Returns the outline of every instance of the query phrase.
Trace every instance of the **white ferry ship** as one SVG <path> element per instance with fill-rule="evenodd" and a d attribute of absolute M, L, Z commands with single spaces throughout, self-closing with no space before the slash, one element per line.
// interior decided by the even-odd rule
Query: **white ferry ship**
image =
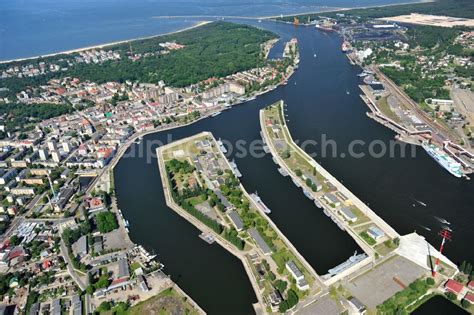
<path fill-rule="evenodd" d="M 429 155 L 449 172 L 456 177 L 460 178 L 463 175 L 461 171 L 461 164 L 457 162 L 446 153 L 440 148 L 434 145 L 427 142 L 423 142 L 422 145 L 423 148 Z"/>

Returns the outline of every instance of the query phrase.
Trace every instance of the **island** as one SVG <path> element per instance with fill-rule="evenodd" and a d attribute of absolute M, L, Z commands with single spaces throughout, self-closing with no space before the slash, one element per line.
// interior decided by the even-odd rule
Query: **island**
<path fill-rule="evenodd" d="M 244 266 L 258 299 L 258 305 L 254 305 L 257 313 L 266 313 L 283 312 L 294 307 L 321 290 L 321 282 L 316 273 L 267 215 L 271 212 L 257 194 L 249 194 L 238 180 L 240 174 L 234 161 L 229 162 L 224 155 L 225 147 L 208 132 L 203 132 L 194 136 L 157 148 L 157 157 L 167 205 L 202 231 L 201 238 L 211 244 L 215 242 L 240 259 Z"/>
<path fill-rule="evenodd" d="M 314 296 L 313 302 L 296 309 L 307 313 L 315 314 L 330 309 L 334 312 L 353 311 L 390 314 L 398 310 L 412 311 L 433 295 L 445 293 L 445 283 L 450 283 L 458 272 L 457 266 L 433 247 L 420 235 L 413 233 L 401 236 L 388 224 L 294 142 L 286 123 L 284 101 L 279 101 L 259 111 L 262 138 L 265 145 L 264 150 L 272 155 L 273 160 L 278 166 L 279 173 L 283 176 L 290 176 L 294 184 L 302 189 L 302 193 L 315 203 L 315 211 L 321 211 L 341 229 L 341 233 L 347 232 L 364 252 L 360 254 L 356 253 L 346 261 L 336 266 L 320 277 L 323 283 L 321 292 Z M 435 260 L 441 260 L 441 267 L 435 267 Z"/>

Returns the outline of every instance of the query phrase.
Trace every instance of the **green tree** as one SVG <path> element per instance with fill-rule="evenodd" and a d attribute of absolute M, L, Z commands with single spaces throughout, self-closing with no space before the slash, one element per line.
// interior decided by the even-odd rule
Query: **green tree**
<path fill-rule="evenodd" d="M 96 215 L 96 222 L 98 230 L 102 233 L 107 233 L 119 227 L 118 226 L 118 225 L 116 217 L 114 213 L 110 212 L 102 212 Z"/>

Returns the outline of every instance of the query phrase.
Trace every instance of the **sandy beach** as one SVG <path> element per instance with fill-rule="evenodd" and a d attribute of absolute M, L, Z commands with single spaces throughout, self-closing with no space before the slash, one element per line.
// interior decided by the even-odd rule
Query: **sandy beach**
<path fill-rule="evenodd" d="M 372 6 L 356 7 L 349 8 L 347 7 L 330 7 L 326 10 L 317 11 L 317 12 L 311 11 L 313 12 L 307 12 L 292 14 L 264 17 L 267 19 L 274 19 L 284 17 L 298 16 L 305 15 L 315 14 L 326 13 L 336 12 L 352 10 L 361 9 L 368 9 L 373 8 L 386 7 L 404 5 L 414 4 L 425 3 L 433 2 L 436 0 L 419 0 L 421 1 L 409 2 L 405 2 L 389 4 Z"/>
<path fill-rule="evenodd" d="M 91 46 L 84 47 L 70 50 L 53 53 L 42 55 L 30 57 L 22 58 L 0 61 L 0 64 L 19 61 L 31 60 L 39 58 L 49 57 L 64 54 L 70 54 L 93 49 L 99 49 L 118 44 L 126 43 L 137 40 L 149 39 L 158 37 L 177 33 L 189 30 L 211 23 L 211 21 L 201 21 L 190 27 L 184 28 L 176 31 L 155 35 L 124 40 L 120 41 L 112 42 Z"/>

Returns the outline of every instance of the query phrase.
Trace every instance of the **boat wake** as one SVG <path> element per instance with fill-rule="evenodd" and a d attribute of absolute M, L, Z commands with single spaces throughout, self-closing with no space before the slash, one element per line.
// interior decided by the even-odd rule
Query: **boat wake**
<path fill-rule="evenodd" d="M 439 222 L 443 224 L 451 225 L 449 224 L 452 224 L 448 221 L 442 218 L 435 216 L 433 217 Z"/>
<path fill-rule="evenodd" d="M 416 199 L 414 199 L 417 203 L 425 207 L 427 206 L 427 204 L 423 202 Z"/>
<path fill-rule="evenodd" d="M 428 231 L 431 231 L 431 228 L 421 225 L 420 225 L 422 228 Z"/>

